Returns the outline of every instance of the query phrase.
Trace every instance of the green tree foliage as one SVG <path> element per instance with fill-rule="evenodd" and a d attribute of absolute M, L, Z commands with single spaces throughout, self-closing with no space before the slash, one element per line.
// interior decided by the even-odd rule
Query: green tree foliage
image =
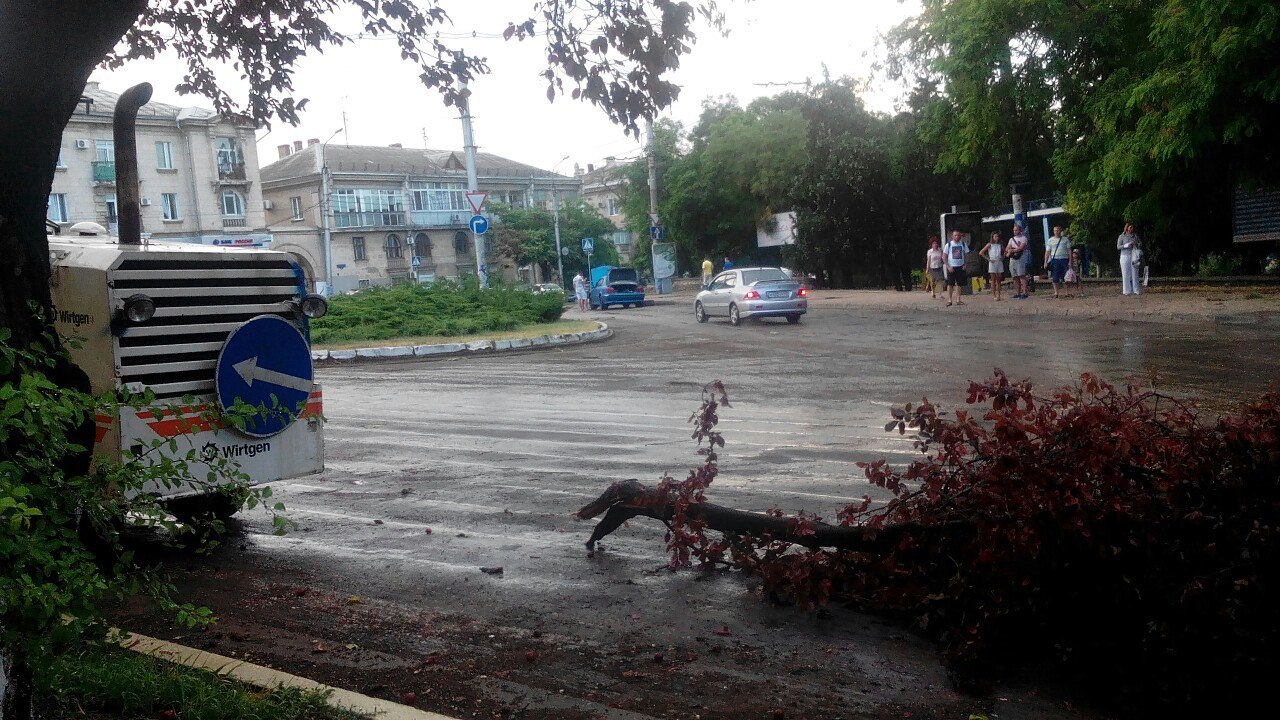
<path fill-rule="evenodd" d="M 903 75 L 916 73 L 946 89 L 927 107 L 923 136 L 942 140 L 939 169 L 992 169 L 993 193 L 1023 172 L 1038 187 L 1049 189 L 1051 178 L 1067 193 L 1069 209 L 1077 217 L 1076 237 L 1091 237 L 1100 249 L 1108 249 L 1122 219 L 1132 219 L 1143 225 L 1152 261 L 1173 268 L 1229 244 L 1229 201 L 1234 188 L 1280 183 L 1276 160 L 1280 143 L 1280 11 L 1270 0 L 1132 0 L 1102 4 L 1042 0 L 924 0 L 922 14 L 896 29 L 894 38 L 901 50 L 892 69 Z M 1054 174 L 1044 173 L 1046 159 Z"/>
<path fill-rule="evenodd" d="M 776 213 L 791 210 L 793 188 L 804 160 L 806 123 L 801 111 L 803 96 L 791 93 L 757 100 L 743 108 L 733 97 L 706 102 L 698 123 L 689 133 L 687 150 L 680 152 L 677 126 L 665 125 L 658 134 L 659 215 L 668 233 L 667 240 L 677 242 L 679 268 L 695 271 L 704 256 L 719 258 L 728 255 L 740 261 L 757 257 L 756 226 Z M 648 218 L 647 162 L 641 159 L 627 169 L 626 217 L 647 234 Z"/>
<path fill-rule="evenodd" d="M 937 216 L 952 204 L 964 204 L 973 198 L 975 181 L 949 173 L 935 173 L 932 147 L 918 140 L 919 114 L 910 112 L 893 117 L 869 113 L 848 82 L 829 82 L 819 86 L 805 102 L 803 111 L 809 128 L 799 185 L 805 191 L 796 195 L 798 240 L 791 253 L 797 266 L 818 275 L 831 285 L 910 288 L 910 272 L 923 266 L 928 236 L 937 233 Z"/>
<path fill-rule="evenodd" d="M 517 261 L 518 265 L 536 264 L 542 269 L 543 277 L 552 278 L 557 267 L 555 236 L 555 217 L 551 211 L 538 207 L 519 208 L 496 203 L 493 210 L 498 219 L 490 231 L 497 251 Z M 567 276 L 586 267 L 587 259 L 581 248 L 581 239 L 589 237 L 595 241 L 592 261 L 593 265 L 618 264 L 619 256 L 613 242 L 608 238 L 616 229 L 611 222 L 578 198 L 563 198 L 559 214 L 561 247 L 569 251 L 562 261 Z"/>

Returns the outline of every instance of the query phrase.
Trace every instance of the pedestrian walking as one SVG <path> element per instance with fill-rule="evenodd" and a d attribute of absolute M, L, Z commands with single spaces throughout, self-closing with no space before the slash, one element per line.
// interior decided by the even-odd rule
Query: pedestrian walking
<path fill-rule="evenodd" d="M 575 295 L 579 306 L 580 312 L 586 312 L 588 308 L 588 299 L 586 282 L 580 270 L 574 277 L 572 283 Z"/>
<path fill-rule="evenodd" d="M 1003 244 L 999 232 L 992 232 L 988 243 L 979 251 L 980 255 L 987 259 L 993 297 L 997 301 L 1002 301 L 1002 281 L 1004 270 Z"/>
<path fill-rule="evenodd" d="M 1029 243 L 1020 224 L 1015 224 L 1013 235 L 1005 247 L 1004 253 L 1009 260 L 1009 272 L 1014 281 L 1015 291 L 1014 299 L 1027 299 L 1027 266 L 1030 254 Z"/>
<path fill-rule="evenodd" d="M 1080 248 L 1072 248 L 1071 251 L 1068 270 L 1065 279 L 1065 283 L 1069 285 L 1074 285 L 1075 289 L 1075 296 L 1080 297 L 1084 297 L 1083 286 L 1084 269 L 1082 252 Z"/>
<path fill-rule="evenodd" d="M 709 257 L 704 256 L 701 266 L 702 284 L 702 288 L 705 289 L 710 285 L 712 277 L 714 273 L 714 268 L 712 263 L 709 259 Z"/>
<path fill-rule="evenodd" d="M 1060 288 L 1064 283 L 1065 276 L 1069 268 L 1070 256 L 1070 239 L 1062 234 L 1061 226 L 1054 226 L 1052 236 L 1046 242 L 1044 267 L 1049 272 L 1055 299 L 1060 298 Z"/>
<path fill-rule="evenodd" d="M 945 280 L 944 263 L 944 254 L 941 249 L 939 238 L 935 236 L 930 236 L 930 247 L 926 255 L 925 273 L 930 286 L 931 297 L 937 298 L 939 291 L 945 292 L 944 284 Z"/>
<path fill-rule="evenodd" d="M 960 231 L 953 231 L 950 241 L 942 248 L 946 261 L 945 271 L 946 269 L 947 306 L 966 304 L 959 299 L 961 295 L 959 289 L 967 280 L 967 274 L 965 270 L 966 257 L 969 252 L 969 246 L 963 242 L 963 237 Z"/>
<path fill-rule="evenodd" d="M 1138 271 L 1138 263 L 1141 257 L 1141 241 L 1132 222 L 1126 222 L 1122 232 L 1117 239 L 1117 248 L 1120 254 L 1120 265 L 1122 280 L 1122 295 L 1140 295 Z"/>

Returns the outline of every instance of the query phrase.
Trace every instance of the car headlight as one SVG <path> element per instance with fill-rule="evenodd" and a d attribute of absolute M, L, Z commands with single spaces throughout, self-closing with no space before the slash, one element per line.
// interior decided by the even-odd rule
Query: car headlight
<path fill-rule="evenodd" d="M 155 302 L 149 297 L 143 294 L 136 294 L 125 299 L 123 307 L 123 316 L 131 323 L 138 324 L 146 322 L 154 316 L 156 309 Z"/>
<path fill-rule="evenodd" d="M 316 319 L 326 316 L 328 309 L 328 305 L 327 301 L 323 296 L 316 294 L 309 294 L 300 301 L 298 308 L 300 312 L 305 316 L 311 319 Z"/>

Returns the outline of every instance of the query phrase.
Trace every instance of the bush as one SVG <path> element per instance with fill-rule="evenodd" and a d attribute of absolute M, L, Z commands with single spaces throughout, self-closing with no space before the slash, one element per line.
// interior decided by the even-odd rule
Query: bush
<path fill-rule="evenodd" d="M 1196 275 L 1200 277 L 1219 277 L 1236 276 L 1241 273 L 1241 259 L 1237 257 L 1230 257 L 1218 254 L 1208 254 L 1200 259 Z"/>
<path fill-rule="evenodd" d="M 1257 705 L 1280 658 L 1280 583 L 1280 394 L 1272 392 L 1218 420 L 1203 420 L 1193 404 L 1134 386 L 1118 389 L 1086 373 L 1078 386 L 1062 388 L 1043 398 L 997 371 L 992 379 L 969 385 L 969 404 L 989 406 L 979 414 L 959 410 L 950 419 L 930 403 L 896 410 L 886 429 L 905 434 L 911 427 L 924 458 L 900 469 L 880 461 L 862 464 L 870 481 L 895 495 L 885 507 L 873 509 L 869 496 L 839 511 L 840 525 L 864 529 L 871 541 L 857 550 L 805 549 L 775 537 L 732 535 L 713 543 L 696 522 L 678 520 L 668 539 L 676 566 L 692 555 L 705 564 L 725 561 L 760 576 L 769 595 L 788 595 L 809 606 L 837 598 L 902 618 L 936 637 L 961 689 L 984 692 L 1001 671 L 1039 661 L 1081 680 L 1089 688 L 1135 708 L 1134 714 L 1222 716 Z M 713 474 L 704 469 L 679 485 L 680 501 L 698 503 Z M 696 416 L 713 472 L 715 405 Z M 791 517 L 792 537 L 812 534 L 820 518 Z"/>
<path fill-rule="evenodd" d="M 456 336 L 513 329 L 530 324 L 554 322 L 559 319 L 563 309 L 562 297 L 554 293 L 539 294 L 502 287 L 481 289 L 475 281 L 460 284 L 449 281 L 438 281 L 433 286 L 407 285 L 372 289 L 355 294 L 332 298 L 327 316 L 311 322 L 311 336 L 314 343 L 333 343 L 387 340 L 402 337 L 429 336 Z"/>

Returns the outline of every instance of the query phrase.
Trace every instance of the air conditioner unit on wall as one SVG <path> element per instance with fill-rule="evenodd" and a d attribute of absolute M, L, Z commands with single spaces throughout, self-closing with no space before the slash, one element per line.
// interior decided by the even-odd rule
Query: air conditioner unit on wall
<path fill-rule="evenodd" d="M 145 207 L 151 205 L 151 201 L 149 197 L 143 196 L 139 198 L 139 205 Z"/>
<path fill-rule="evenodd" d="M 75 142 L 75 147 L 78 149 L 89 149 L 89 141 L 85 139 L 76 139 Z"/>
<path fill-rule="evenodd" d="M 272 201 L 264 198 L 263 202 L 263 206 L 265 210 L 271 210 L 275 207 Z"/>

